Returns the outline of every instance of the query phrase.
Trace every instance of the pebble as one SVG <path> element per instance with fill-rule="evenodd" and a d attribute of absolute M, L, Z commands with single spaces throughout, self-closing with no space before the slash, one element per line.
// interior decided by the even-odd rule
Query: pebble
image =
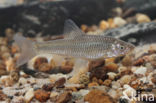
<path fill-rule="evenodd" d="M 38 68 L 42 65 L 41 64 L 45 63 L 49 63 L 48 62 L 47 58 L 43 57 L 39 57 L 37 59 L 36 57 L 33 67 L 36 69 L 40 69 Z"/>
<path fill-rule="evenodd" d="M 136 14 L 136 19 L 138 23 L 150 22 L 151 20 L 147 15 L 143 14 Z"/>
<path fill-rule="evenodd" d="M 118 94 L 117 91 L 118 90 L 110 89 L 108 92 L 109 95 L 113 98 L 117 98 L 118 95 L 116 94 Z"/>
<path fill-rule="evenodd" d="M 0 45 L 7 45 L 8 42 L 6 38 L 0 37 Z"/>
<path fill-rule="evenodd" d="M 27 79 L 23 77 L 22 78 L 21 76 L 18 82 L 18 83 L 23 85 L 27 84 Z"/>
<path fill-rule="evenodd" d="M 2 75 L 6 75 L 7 74 L 6 65 L 5 67 L 4 63 L 0 63 L 0 77 Z"/>
<path fill-rule="evenodd" d="M 85 94 L 84 100 L 85 102 L 94 103 L 115 103 L 114 99 L 111 97 L 106 93 L 101 90 L 95 89 L 96 90 L 91 90 L 86 96 Z"/>
<path fill-rule="evenodd" d="M 81 75 L 79 80 L 80 84 L 82 84 L 86 85 L 90 82 L 89 75 L 83 74 Z"/>
<path fill-rule="evenodd" d="M 96 68 L 104 65 L 105 63 L 105 61 L 103 60 L 98 60 L 96 61 L 91 61 L 89 64 L 89 71 L 90 71 L 94 68 Z"/>
<path fill-rule="evenodd" d="M 11 86 L 15 83 L 14 82 L 10 77 L 11 76 L 1 76 L 0 80 L 3 85 L 7 86 Z"/>
<path fill-rule="evenodd" d="M 114 24 L 118 26 L 123 26 L 124 25 L 128 23 L 122 18 L 120 17 L 115 17 L 114 20 Z"/>
<path fill-rule="evenodd" d="M 128 84 L 131 80 L 131 76 L 130 75 L 126 75 L 124 76 L 120 79 L 120 83 L 123 85 L 124 84 Z"/>
<path fill-rule="evenodd" d="M 122 61 L 123 66 L 132 66 L 133 62 L 132 57 L 128 55 L 124 57 Z"/>
<path fill-rule="evenodd" d="M 123 91 L 124 94 L 125 92 L 126 96 L 125 95 L 121 98 L 126 98 L 126 100 L 128 95 L 128 97 L 132 97 L 132 93 L 135 97 L 136 95 L 136 90 L 134 89 L 130 86 L 126 84 L 122 87 L 126 90 Z"/>
<path fill-rule="evenodd" d="M 10 77 L 12 81 L 17 82 L 18 82 L 19 78 L 20 78 L 19 71 L 11 71 L 10 73 Z"/>
<path fill-rule="evenodd" d="M 22 96 L 14 96 L 12 100 L 11 99 L 11 103 L 25 103 L 24 97 Z"/>
<path fill-rule="evenodd" d="M 84 24 L 82 24 L 81 27 L 80 27 L 83 32 L 88 32 L 88 26 Z"/>
<path fill-rule="evenodd" d="M 0 49 L 1 53 L 9 52 L 10 51 L 8 47 L 3 45 L 4 46 L 0 46 Z"/>
<path fill-rule="evenodd" d="M 114 24 L 114 20 L 111 18 L 108 19 L 109 27 L 110 28 L 115 28 L 117 26 Z"/>
<path fill-rule="evenodd" d="M 51 92 L 50 97 L 50 98 L 52 101 L 56 101 L 57 100 L 57 96 L 60 94 L 57 92 L 53 92 L 55 91 Z"/>
<path fill-rule="evenodd" d="M 145 62 L 146 61 L 142 58 L 137 59 L 139 60 L 134 61 L 133 65 L 136 66 L 140 66 L 144 64 Z"/>
<path fill-rule="evenodd" d="M 6 52 L 2 54 L 2 59 L 4 60 L 8 60 L 11 56 L 12 55 L 8 52 Z"/>
<path fill-rule="evenodd" d="M 56 66 L 56 64 L 54 60 L 52 59 L 51 58 L 49 65 L 50 63 L 51 68 L 55 68 Z"/>
<path fill-rule="evenodd" d="M 20 49 L 16 44 L 12 44 L 11 49 L 11 53 L 14 54 L 20 51 Z"/>
<path fill-rule="evenodd" d="M 120 72 L 119 75 L 121 77 L 125 75 L 131 75 L 132 73 L 131 68 L 127 68 L 127 70 Z"/>
<path fill-rule="evenodd" d="M 109 87 L 110 86 L 112 81 L 108 79 L 107 79 L 103 82 L 103 86 L 104 85 Z"/>
<path fill-rule="evenodd" d="M 46 102 L 50 97 L 50 93 L 40 89 L 36 90 L 34 94 L 36 99 L 40 101 L 41 102 Z"/>
<path fill-rule="evenodd" d="M 6 100 L 7 96 L 8 95 L 5 95 L 0 89 L 0 101 L 2 101 Z"/>
<path fill-rule="evenodd" d="M 53 83 L 48 83 L 50 84 L 44 84 L 42 87 L 43 90 L 47 91 L 51 91 L 53 89 L 54 85 Z"/>
<path fill-rule="evenodd" d="M 99 86 L 100 85 L 96 82 L 92 82 L 88 84 L 88 88 Z"/>
<path fill-rule="evenodd" d="M 156 85 L 156 73 L 152 75 L 152 77 L 151 81 Z"/>
<path fill-rule="evenodd" d="M 109 59 L 105 59 L 105 64 L 114 63 L 115 62 L 115 58 L 107 58 Z"/>
<path fill-rule="evenodd" d="M 16 71 L 16 65 L 13 58 L 7 58 L 9 59 L 5 61 L 6 68 L 8 72 Z"/>
<path fill-rule="evenodd" d="M 96 77 L 98 79 L 104 80 L 108 78 L 106 69 L 103 67 L 100 67 L 92 69 L 92 71 L 90 71 L 90 78 L 92 81 L 92 78 Z"/>
<path fill-rule="evenodd" d="M 64 87 L 64 83 L 65 85 L 66 79 L 65 78 L 61 78 L 57 80 L 54 84 L 54 85 L 56 88 L 60 88 Z"/>
<path fill-rule="evenodd" d="M 24 97 L 24 98 L 26 102 L 26 103 L 30 103 L 34 96 L 34 92 L 33 88 L 30 88 L 26 93 Z"/>
<path fill-rule="evenodd" d="M 73 68 L 73 66 L 63 65 L 65 66 L 61 66 L 61 72 L 65 74 L 72 72 Z"/>
<path fill-rule="evenodd" d="M 110 63 L 112 62 L 108 63 L 105 65 L 106 70 L 110 72 L 117 72 L 118 70 L 118 65 L 114 63 Z"/>
<path fill-rule="evenodd" d="M 57 99 L 56 103 L 68 103 L 72 98 L 72 94 L 69 92 L 64 92 L 60 94 Z"/>
<path fill-rule="evenodd" d="M 48 73 L 51 69 L 52 71 L 52 68 L 50 64 L 46 63 L 42 63 L 42 65 L 41 63 L 38 69 L 39 71 Z"/>
<path fill-rule="evenodd" d="M 8 41 L 12 40 L 15 33 L 15 31 L 13 29 L 9 28 L 8 27 L 5 31 L 5 33 L 6 37 L 10 40 Z"/>
<path fill-rule="evenodd" d="M 107 72 L 108 77 L 110 80 L 114 80 L 116 78 L 117 74 L 113 72 L 109 72 L 108 74 Z"/>
<path fill-rule="evenodd" d="M 116 81 L 112 81 L 112 87 L 113 89 L 117 89 L 121 87 L 120 83 Z"/>
<path fill-rule="evenodd" d="M 109 25 L 107 21 L 103 20 L 102 20 L 99 25 L 99 27 L 101 30 L 105 30 L 109 28 Z"/>
<path fill-rule="evenodd" d="M 142 66 L 138 68 L 137 69 L 134 73 L 137 75 L 143 75 L 144 76 L 147 71 L 147 68 Z"/>

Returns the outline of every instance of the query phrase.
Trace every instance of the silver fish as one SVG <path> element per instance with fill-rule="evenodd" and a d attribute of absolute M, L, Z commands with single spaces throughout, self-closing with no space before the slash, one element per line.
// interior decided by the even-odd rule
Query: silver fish
<path fill-rule="evenodd" d="M 21 55 L 17 61 L 17 66 L 23 65 L 25 63 L 30 59 L 39 54 L 53 54 L 62 55 L 70 57 L 84 58 L 85 59 L 91 60 L 102 59 L 124 55 L 128 53 L 134 49 L 134 45 L 112 37 L 107 37 L 100 35 L 88 35 L 86 34 L 78 28 L 74 22 L 70 20 L 66 20 L 68 21 L 65 21 L 64 32 L 64 39 L 61 39 L 43 42 L 34 42 L 29 40 L 24 37 L 20 36 L 17 33 L 14 37 L 15 42 L 17 43 L 22 50 L 22 51 Z"/>

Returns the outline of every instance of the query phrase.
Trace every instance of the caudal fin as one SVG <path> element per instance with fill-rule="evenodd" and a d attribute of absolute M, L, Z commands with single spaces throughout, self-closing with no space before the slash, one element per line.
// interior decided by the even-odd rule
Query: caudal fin
<path fill-rule="evenodd" d="M 33 41 L 29 40 L 22 36 L 18 34 L 17 33 L 14 37 L 15 43 L 19 46 L 21 50 L 21 54 L 17 61 L 16 62 L 16 66 L 18 67 L 26 63 L 36 55 L 35 51 L 34 50 L 34 45 Z"/>

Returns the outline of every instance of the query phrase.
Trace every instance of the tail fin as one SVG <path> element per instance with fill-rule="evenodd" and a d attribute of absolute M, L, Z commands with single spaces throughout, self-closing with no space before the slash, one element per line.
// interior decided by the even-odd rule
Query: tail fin
<path fill-rule="evenodd" d="M 16 34 L 14 37 L 15 43 L 19 46 L 21 50 L 21 54 L 17 61 L 16 62 L 16 66 L 18 67 L 24 64 L 34 57 L 35 56 L 36 56 L 35 50 L 34 49 L 34 45 L 33 41 L 29 40 L 24 37 L 20 35 Z"/>

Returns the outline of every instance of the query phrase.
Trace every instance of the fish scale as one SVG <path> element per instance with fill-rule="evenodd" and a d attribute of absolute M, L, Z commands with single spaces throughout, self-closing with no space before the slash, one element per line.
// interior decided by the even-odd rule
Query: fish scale
<path fill-rule="evenodd" d="M 57 40 L 49 42 L 40 43 L 36 43 L 37 47 L 38 47 L 37 50 L 38 53 L 45 53 L 56 54 L 69 56 L 74 57 L 82 57 L 92 59 L 96 59 L 102 56 L 103 55 L 107 56 L 106 55 L 107 52 L 110 51 L 112 45 L 114 40 L 110 37 L 96 36 L 90 35 L 92 36 L 86 35 L 79 38 L 74 39 L 71 39 Z M 107 57 L 102 57 L 105 58 Z"/>

